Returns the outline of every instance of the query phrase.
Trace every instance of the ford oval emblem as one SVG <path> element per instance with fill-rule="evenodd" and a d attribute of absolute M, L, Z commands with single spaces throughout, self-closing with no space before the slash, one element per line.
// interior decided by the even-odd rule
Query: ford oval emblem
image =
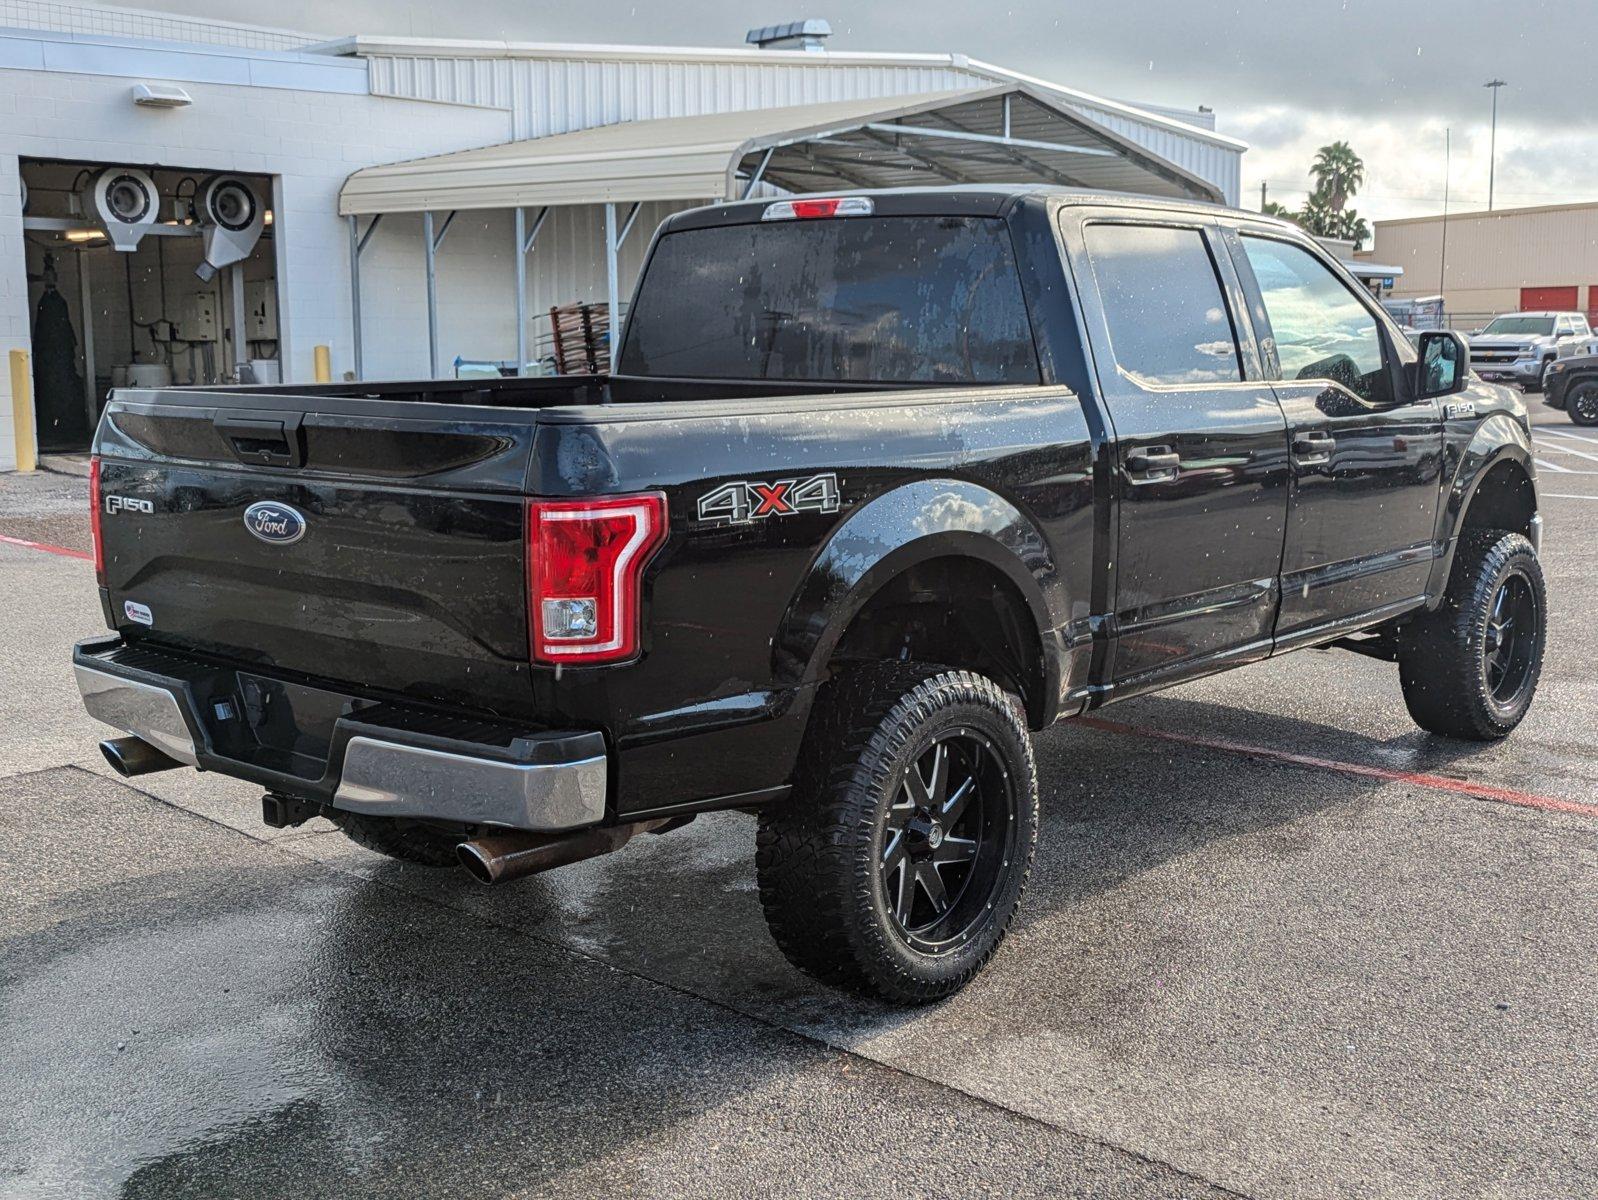
<path fill-rule="evenodd" d="M 305 534 L 307 525 L 303 516 L 292 507 L 274 502 L 261 501 L 249 505 L 244 512 L 244 522 L 249 532 L 262 541 L 279 545 L 291 544 L 301 539 Z"/>

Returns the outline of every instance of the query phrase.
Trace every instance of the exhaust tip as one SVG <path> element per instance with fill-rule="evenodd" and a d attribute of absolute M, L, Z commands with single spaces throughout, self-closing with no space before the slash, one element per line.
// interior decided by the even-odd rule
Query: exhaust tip
<path fill-rule="evenodd" d="M 99 743 L 99 748 L 106 762 L 123 777 L 127 778 L 180 767 L 184 764 L 164 753 L 138 737 L 129 736 L 121 738 L 105 740 Z"/>
<path fill-rule="evenodd" d="M 99 749 L 107 763 L 123 777 L 130 777 L 131 773 L 129 769 L 122 750 L 117 740 L 108 740 L 99 742 Z"/>
<path fill-rule="evenodd" d="M 495 882 L 495 872 L 489 859 L 478 846 L 471 842 L 463 842 L 456 847 L 457 858 L 464 869 L 481 884 L 490 885 Z"/>

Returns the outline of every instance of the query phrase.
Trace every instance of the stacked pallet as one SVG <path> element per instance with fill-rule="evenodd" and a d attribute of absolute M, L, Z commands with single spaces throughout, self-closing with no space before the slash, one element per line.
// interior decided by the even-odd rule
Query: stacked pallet
<path fill-rule="evenodd" d="M 608 305 L 578 303 L 562 306 L 554 306 L 549 311 L 554 343 L 554 355 L 557 372 L 561 374 L 601 374 L 609 372 L 609 322 Z"/>

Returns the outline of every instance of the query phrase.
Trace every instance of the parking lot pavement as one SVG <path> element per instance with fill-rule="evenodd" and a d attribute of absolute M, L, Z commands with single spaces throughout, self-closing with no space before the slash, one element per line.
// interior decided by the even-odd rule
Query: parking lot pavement
<path fill-rule="evenodd" d="M 1013 936 L 971 989 L 937 1008 L 897 1013 L 828 993 L 788 968 L 767 941 L 753 888 L 753 820 L 725 813 L 601 859 L 501 889 L 376 858 L 317 822 L 286 834 L 260 827 L 255 790 L 181 771 L 116 782 L 92 754 L 101 730 L 77 711 L 65 650 L 100 625 L 86 563 L 0 541 L 12 620 L 0 629 L 0 712 L 15 735 L 0 747 L 0 939 L 0 1113 L 0 1195 L 503 1194 L 823 1194 L 1341 1197 L 1582 1196 L 1598 1194 L 1598 976 L 1591 917 L 1598 899 L 1595 637 L 1585 611 L 1598 568 L 1598 474 L 1544 472 L 1545 505 L 1552 636 L 1540 699 L 1516 736 L 1490 747 L 1452 745 L 1419 733 L 1404 714 L 1393 667 L 1339 652 L 1297 654 L 1104 711 L 1104 723 L 1059 726 L 1037 738 L 1045 816 L 1036 871 Z M 70 488 L 49 503 L 0 476 L 0 536 L 21 496 L 62 546 L 85 546 Z M 1539 444 L 1570 426 L 1541 411 Z"/>

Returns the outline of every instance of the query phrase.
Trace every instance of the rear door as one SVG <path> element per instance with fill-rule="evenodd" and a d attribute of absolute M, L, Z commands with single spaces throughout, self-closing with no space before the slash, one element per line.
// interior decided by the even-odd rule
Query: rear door
<path fill-rule="evenodd" d="M 1063 232 L 1072 257 L 1099 385 L 1115 432 L 1116 549 L 1111 559 L 1116 637 L 1110 676 L 1122 694 L 1268 654 L 1275 613 L 1289 487 L 1286 424 L 1249 334 L 1240 339 L 1233 315 L 1242 302 L 1235 274 L 1214 223 L 1167 214 L 1145 220 L 1122 211 L 1067 208 L 1062 215 Z"/>
<path fill-rule="evenodd" d="M 1278 231 L 1242 229 L 1229 237 L 1250 300 L 1251 320 L 1291 431 L 1293 489 L 1282 575 L 1282 603 L 1276 633 L 1279 648 L 1323 638 L 1328 631 L 1412 606 L 1423 599 L 1432 566 L 1442 464 L 1442 415 L 1436 399 L 1415 400 L 1401 366 L 1415 358 L 1407 339 L 1395 335 L 1370 295 L 1339 273 L 1321 253 Z"/>

